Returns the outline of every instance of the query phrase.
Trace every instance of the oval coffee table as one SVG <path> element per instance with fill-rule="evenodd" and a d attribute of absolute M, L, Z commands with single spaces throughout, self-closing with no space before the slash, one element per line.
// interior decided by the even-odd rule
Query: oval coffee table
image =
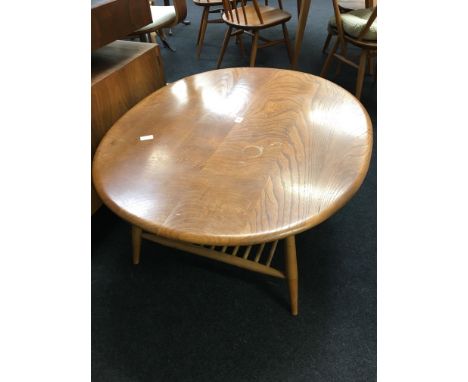
<path fill-rule="evenodd" d="M 268 68 L 231 68 L 202 73 L 177 81 L 151 94 L 126 113 L 108 132 L 99 145 L 93 160 L 94 185 L 102 200 L 114 213 L 132 224 L 133 262 L 139 264 L 142 238 L 216 260 L 273 276 L 287 279 L 293 316 L 298 313 L 298 286 L 295 235 L 324 221 L 346 203 L 359 188 L 368 170 L 372 148 L 372 126 L 367 112 L 355 97 L 340 87 L 324 79 L 301 72 Z M 282 238 L 285 246 L 285 272 L 273 268 L 271 264 L 278 242 Z"/>

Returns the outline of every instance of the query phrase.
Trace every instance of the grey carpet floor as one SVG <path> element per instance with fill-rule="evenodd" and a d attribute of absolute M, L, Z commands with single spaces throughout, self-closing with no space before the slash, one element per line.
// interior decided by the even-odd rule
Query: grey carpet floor
<path fill-rule="evenodd" d="M 92 380 L 100 381 L 376 381 L 376 144 L 368 175 L 360 190 L 347 205 L 327 221 L 297 237 L 297 246 L 299 267 L 300 315 L 295 318 L 289 314 L 287 289 L 284 282 L 203 259 L 147 242 L 143 244 L 141 265 L 131 266 L 130 226 L 103 207 L 92 218 Z M 192 74 L 214 69 L 225 29 L 222 24 L 209 24 L 201 60 L 195 59 L 195 43 L 202 9 L 188 2 L 190 26 L 178 25 L 168 40 L 178 50 L 174 52 L 161 48 L 167 81 L 172 82 Z M 313 0 L 299 63 L 299 70 L 318 75 L 325 58 L 321 51 L 326 35 L 327 20 L 332 13 L 331 0 Z M 261 50 L 258 55 L 257 66 L 289 68 L 286 50 L 282 45 Z M 374 126 L 374 144 L 376 138 L 376 87 L 368 77 L 365 82 L 362 100 L 371 117 Z M 343 67 L 342 73 L 330 79 L 353 93 L 357 73 L 353 68 Z M 248 58 L 241 58 L 237 47 L 233 43 L 228 48 L 222 67 L 248 66 Z M 294 12 L 296 0 L 282 0 L 286 8 Z M 288 25 L 292 39 L 295 35 L 296 15 Z M 266 35 L 281 35 L 281 28 L 275 28 Z"/>

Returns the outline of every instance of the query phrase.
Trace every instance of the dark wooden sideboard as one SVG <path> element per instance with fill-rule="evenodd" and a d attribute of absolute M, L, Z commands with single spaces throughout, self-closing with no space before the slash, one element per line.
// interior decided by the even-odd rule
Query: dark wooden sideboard
<path fill-rule="evenodd" d="M 165 85 L 163 66 L 158 44 L 118 40 L 123 38 L 133 31 L 151 22 L 151 15 L 148 0 L 91 0 L 92 31 L 91 64 L 91 152 L 92 158 L 103 136 L 118 119 L 141 100 L 151 93 Z M 91 190 L 91 213 L 95 212 L 102 204 L 92 185 Z"/>

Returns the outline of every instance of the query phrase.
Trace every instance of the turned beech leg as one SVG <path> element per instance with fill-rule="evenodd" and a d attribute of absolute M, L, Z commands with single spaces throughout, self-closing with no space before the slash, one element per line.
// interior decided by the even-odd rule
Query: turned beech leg
<path fill-rule="evenodd" d="M 250 59 L 250 67 L 254 67 L 255 65 L 256 58 L 258 45 L 259 32 L 257 31 L 255 31 L 252 40 L 251 56 Z"/>
<path fill-rule="evenodd" d="M 243 58 L 245 54 L 243 42 L 242 38 L 242 34 L 240 34 L 236 36 L 236 41 L 239 46 L 239 48 L 241 53 L 241 57 Z"/>
<path fill-rule="evenodd" d="M 338 47 L 340 40 L 337 38 L 335 43 L 332 49 L 329 53 L 327 57 L 321 72 L 320 75 L 320 77 L 325 78 L 327 72 L 332 61 L 334 55 Z"/>
<path fill-rule="evenodd" d="M 207 26 L 208 23 L 209 9 L 208 7 L 204 7 L 201 24 L 200 27 L 199 36 L 197 44 L 197 59 L 199 59 L 203 45 Z"/>
<path fill-rule="evenodd" d="M 139 264 L 140 258 L 141 249 L 142 229 L 136 226 L 132 226 L 132 236 L 133 256 L 133 264 Z"/>
<path fill-rule="evenodd" d="M 288 284 L 290 298 L 291 308 L 291 313 L 296 316 L 298 313 L 298 281 L 297 260 L 296 255 L 295 236 L 293 235 L 288 237 L 284 240 L 284 244 L 286 263 L 286 277 Z"/>
<path fill-rule="evenodd" d="M 341 55 L 346 58 L 347 54 L 347 45 L 346 41 L 343 41 L 340 47 L 341 49 Z M 338 61 L 336 70 L 335 75 L 336 76 L 338 76 L 339 75 L 341 71 L 341 67 L 342 63 L 341 61 Z"/>
<path fill-rule="evenodd" d="M 282 25 L 283 33 L 287 50 L 290 63 L 292 63 L 293 58 L 293 54 L 290 42 L 288 30 L 285 22 Z"/>
<path fill-rule="evenodd" d="M 293 69 L 297 69 L 299 55 L 302 44 L 304 34 L 311 1 L 309 0 L 298 0 L 298 18 L 296 30 L 296 34 L 294 46 L 294 50 L 292 66 Z"/>
<path fill-rule="evenodd" d="M 231 34 L 233 27 L 229 26 L 229 27 L 226 31 L 225 37 L 223 43 L 219 58 L 218 59 L 217 65 L 217 69 L 219 69 L 221 65 L 224 54 L 229 41 L 231 37 Z"/>
<path fill-rule="evenodd" d="M 362 49 L 360 56 L 359 66 L 356 85 L 356 91 L 355 95 L 357 99 L 360 99 L 361 95 L 364 78 L 368 53 L 366 49 Z"/>
<path fill-rule="evenodd" d="M 200 23 L 198 32 L 196 45 L 198 46 L 200 42 L 200 39 L 202 27 L 204 21 L 205 9 L 204 7 L 202 14 Z"/>

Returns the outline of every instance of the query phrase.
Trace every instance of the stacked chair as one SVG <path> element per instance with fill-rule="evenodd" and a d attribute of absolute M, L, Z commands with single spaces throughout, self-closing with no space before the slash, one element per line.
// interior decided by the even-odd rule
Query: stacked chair
<path fill-rule="evenodd" d="M 336 58 L 339 63 L 344 63 L 350 65 L 358 70 L 356 85 L 355 96 L 360 100 L 366 68 L 366 64 L 371 62 L 372 58 L 375 58 L 377 54 L 377 6 L 373 8 L 358 9 L 344 13 L 342 13 L 337 0 L 333 0 L 334 15 L 329 23 L 329 28 L 337 37 L 335 44 L 329 53 L 323 67 L 320 76 L 325 77 L 332 61 Z M 360 55 L 358 65 L 347 57 L 347 49 L 348 43 L 360 49 Z"/>

